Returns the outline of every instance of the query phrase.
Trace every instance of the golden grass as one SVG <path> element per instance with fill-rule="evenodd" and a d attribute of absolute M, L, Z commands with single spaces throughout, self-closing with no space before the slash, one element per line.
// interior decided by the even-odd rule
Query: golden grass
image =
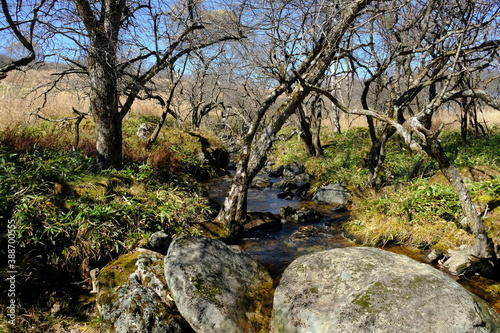
<path fill-rule="evenodd" d="M 473 244 L 473 236 L 462 229 L 460 229 L 452 222 L 438 219 L 424 223 L 420 223 L 410 222 L 400 217 L 387 216 L 381 212 L 373 215 L 369 215 L 359 216 L 344 224 L 343 227 L 350 235 L 362 241 L 365 245 L 374 246 L 382 246 L 399 244 L 411 247 L 430 247 L 438 251 L 443 252 L 449 249 L 455 249 L 464 244 Z"/>
<path fill-rule="evenodd" d="M 8 127 L 27 126 L 38 124 L 44 120 L 32 115 L 36 110 L 41 116 L 51 119 L 59 119 L 75 117 L 72 107 L 83 112 L 88 111 L 88 100 L 84 83 L 77 78 L 63 80 L 60 86 L 64 89 L 51 92 L 45 102 L 40 95 L 43 90 L 42 86 L 48 83 L 53 79 L 52 72 L 46 69 L 31 69 L 24 72 L 13 72 L 5 79 L 0 81 L 0 130 Z M 138 115 L 149 116 L 160 116 L 162 112 L 161 106 L 155 101 L 143 101 L 137 100 L 134 105 L 130 116 Z M 434 121 L 435 126 L 443 123 L 447 129 L 456 129 L 460 127 L 457 110 L 443 111 L 436 114 Z M 341 114 L 340 121 L 342 131 L 357 127 L 367 127 L 366 117 L 345 114 Z M 500 125 L 500 111 L 485 106 L 479 114 L 479 121 L 488 126 Z M 326 117 L 321 124 L 327 129 L 333 129 L 331 118 Z"/>

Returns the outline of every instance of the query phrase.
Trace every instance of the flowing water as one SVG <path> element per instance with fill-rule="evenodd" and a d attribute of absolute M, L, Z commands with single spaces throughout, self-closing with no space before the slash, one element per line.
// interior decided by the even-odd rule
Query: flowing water
<path fill-rule="evenodd" d="M 241 241 L 240 246 L 266 267 L 273 277 L 277 281 L 281 274 L 290 263 L 299 256 L 328 249 L 355 246 L 353 242 L 343 236 L 340 224 L 349 218 L 349 213 L 336 213 L 332 211 L 333 206 L 317 204 L 313 202 L 283 199 L 279 199 L 277 195 L 282 190 L 268 188 L 262 189 L 250 188 L 248 195 L 248 212 L 270 212 L 278 215 L 280 207 L 289 206 L 298 209 L 307 209 L 314 210 L 320 213 L 322 217 L 319 221 L 307 223 L 295 223 L 289 222 L 283 223 L 282 228 L 276 231 L 265 231 L 245 232 Z M 458 281 L 469 290 L 487 301 L 495 309 L 500 313 L 500 282 L 482 278 L 477 276 L 467 278 L 462 278 Z M 208 181 L 206 186 L 211 198 L 222 204 L 231 181 L 231 176 L 225 176 Z M 406 255 L 418 261 L 422 261 L 423 251 L 416 251 L 399 246 L 387 249 L 392 252 Z M 278 179 L 271 179 L 272 183 Z"/>
<path fill-rule="evenodd" d="M 352 243 L 342 236 L 339 224 L 350 216 L 346 213 L 335 213 L 330 209 L 334 206 L 320 205 L 312 202 L 286 199 L 280 199 L 276 196 L 282 190 L 267 188 L 263 189 L 251 188 L 248 193 L 248 212 L 269 212 L 277 215 L 281 207 L 292 207 L 296 209 L 308 209 L 317 211 L 323 216 L 320 220 L 307 223 L 299 223 L 287 222 L 282 224 L 282 229 L 275 231 L 246 231 L 239 245 L 267 268 L 273 277 L 277 278 L 293 260 L 302 255 L 334 248 L 352 246 Z M 225 177 L 213 179 L 207 183 L 207 189 L 211 198 L 222 204 L 231 181 L 230 175 Z M 278 179 L 271 179 L 272 183 Z"/>

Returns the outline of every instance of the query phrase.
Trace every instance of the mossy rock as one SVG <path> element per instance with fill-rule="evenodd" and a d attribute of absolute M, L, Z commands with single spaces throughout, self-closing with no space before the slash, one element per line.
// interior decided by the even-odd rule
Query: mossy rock
<path fill-rule="evenodd" d="M 284 272 L 274 295 L 272 324 L 273 332 L 285 333 L 290 332 L 434 332 L 438 331 L 459 333 L 472 332 L 498 332 L 500 317 L 491 307 L 443 273 L 426 264 L 419 263 L 407 257 L 375 248 L 350 247 L 341 249 L 334 249 L 300 257 L 293 262 Z"/>
<path fill-rule="evenodd" d="M 113 330 L 119 332 L 189 332 L 189 324 L 180 316 L 166 284 L 163 269 L 164 256 L 152 251 L 142 250 L 123 255 L 102 269 L 97 278 L 99 289 L 97 300 L 97 305 L 104 324 Z"/>
<path fill-rule="evenodd" d="M 474 182 L 494 179 L 495 178 L 500 176 L 500 171 L 487 166 L 475 166 L 473 167 L 462 167 L 458 168 L 459 172 L 463 178 Z M 429 183 L 447 185 L 450 183 L 448 181 L 441 171 L 437 171 L 433 176 L 429 178 Z"/>

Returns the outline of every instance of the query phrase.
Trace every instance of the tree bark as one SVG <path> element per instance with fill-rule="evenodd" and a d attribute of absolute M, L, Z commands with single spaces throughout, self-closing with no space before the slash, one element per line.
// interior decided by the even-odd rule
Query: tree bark
<path fill-rule="evenodd" d="M 90 44 L 88 56 L 88 72 L 90 80 L 90 109 L 96 126 L 96 149 L 97 159 L 102 168 L 115 168 L 120 169 L 122 165 L 122 116 L 119 111 L 118 106 L 117 75 L 118 77 L 117 62 L 118 38 L 122 23 L 122 17 L 126 8 L 126 2 L 122 0 L 102 0 L 102 9 L 97 19 L 94 15 L 93 10 L 88 0 L 74 0 L 78 13 L 84 24 L 90 39 Z"/>
<path fill-rule="evenodd" d="M 349 3 L 343 11 L 336 25 L 331 27 L 325 36 L 319 40 L 315 47 L 289 80 L 278 87 L 273 92 L 264 102 L 257 112 L 251 127 L 244 140 L 241 157 L 237 167 L 236 174 L 222 208 L 216 220 L 220 222 L 240 226 L 246 221 L 246 201 L 248 188 L 251 181 L 264 165 L 267 158 L 267 154 L 272 146 L 276 135 L 290 116 L 294 113 L 310 92 L 300 85 L 296 85 L 286 101 L 274 112 L 267 125 L 263 126 L 262 121 L 265 114 L 281 94 L 289 90 L 297 80 L 305 80 L 312 85 L 316 85 L 323 78 L 333 59 L 337 53 L 340 42 L 343 36 L 359 13 L 369 4 L 372 0 L 357 0 Z M 262 129 L 257 133 L 258 128 Z"/>
<path fill-rule="evenodd" d="M 385 160 L 386 154 L 386 147 L 387 141 L 397 132 L 394 128 L 390 126 L 386 126 L 383 130 L 380 136 L 377 140 L 372 142 L 367 164 L 369 170 L 368 179 L 368 183 L 370 187 L 379 189 L 383 184 L 383 178 L 384 174 L 383 169 L 383 164 Z"/>
<path fill-rule="evenodd" d="M 301 132 L 300 136 L 303 141 L 305 145 L 308 156 L 322 156 L 322 150 L 319 137 L 319 130 L 318 125 L 316 119 L 317 118 L 314 102 L 313 102 L 311 106 L 312 109 L 310 117 L 306 117 L 304 108 L 301 104 L 297 109 L 297 114 L 299 118 Z"/>
<path fill-rule="evenodd" d="M 304 90 L 296 89 L 299 91 L 294 91 L 288 101 L 286 101 L 274 115 L 271 121 L 262 131 L 254 145 L 250 142 L 242 148 L 243 152 L 237 165 L 237 169 L 224 203 L 223 206 L 216 219 L 218 221 L 228 224 L 232 232 L 240 232 L 246 220 L 247 210 L 247 195 L 249 186 L 251 182 L 264 165 L 267 159 L 267 154 L 275 140 L 275 136 L 279 131 L 288 118 L 292 115 L 308 93 Z"/>
<path fill-rule="evenodd" d="M 492 241 L 488 236 L 482 219 L 474 204 L 470 195 L 459 172 L 446 155 L 438 139 L 431 133 L 426 133 L 427 146 L 429 149 L 429 153 L 438 163 L 441 171 L 450 183 L 458 197 L 462 210 L 466 216 L 467 226 L 472 234 L 475 238 L 476 242 L 473 248 L 472 254 L 476 257 L 482 259 L 489 259 L 494 258 L 494 249 Z"/>

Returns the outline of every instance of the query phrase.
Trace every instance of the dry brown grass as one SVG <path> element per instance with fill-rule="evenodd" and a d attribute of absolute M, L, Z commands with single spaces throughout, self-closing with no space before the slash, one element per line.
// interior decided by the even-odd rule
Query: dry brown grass
<path fill-rule="evenodd" d="M 459 110 L 451 110 L 449 111 L 441 111 L 436 114 L 433 119 L 433 128 L 437 128 L 442 124 L 444 124 L 444 128 L 450 130 L 455 130 L 460 129 Z M 500 111 L 487 106 L 485 106 L 478 114 L 478 120 L 480 123 L 488 128 L 495 125 L 500 127 Z M 345 131 L 351 128 L 362 127 L 367 129 L 368 125 L 365 116 L 358 116 L 345 114 L 341 114 L 340 120 L 341 130 Z M 324 119 L 322 125 L 326 128 L 330 129 L 334 127 L 330 119 Z M 381 122 L 375 121 L 376 126 L 382 126 Z"/>
<path fill-rule="evenodd" d="M 33 114 L 36 113 L 45 118 L 56 120 L 76 117 L 72 110 L 74 108 L 82 112 L 88 111 L 89 105 L 86 90 L 76 78 L 74 83 L 67 80 L 61 83 L 65 90 L 55 90 L 49 93 L 45 100 L 42 94 L 46 86 L 52 79 L 51 72 L 44 70 L 32 70 L 24 72 L 15 72 L 11 74 L 5 79 L 0 81 L 0 131 L 7 128 L 24 127 L 37 125 L 47 122 Z M 160 116 L 162 111 L 160 105 L 154 101 L 135 101 L 131 114 L 138 114 L 146 116 Z M 59 126 L 68 126 L 73 121 L 69 121 L 64 124 L 58 123 Z"/>
<path fill-rule="evenodd" d="M 46 101 L 40 96 L 43 89 L 36 89 L 52 81 L 51 71 L 44 69 L 31 69 L 24 72 L 14 72 L 5 79 L 0 81 L 0 130 L 10 127 L 31 126 L 45 122 L 32 114 L 36 111 L 42 116 L 51 119 L 60 119 L 75 117 L 72 107 L 84 112 L 88 110 L 88 101 L 84 84 L 76 78 L 72 80 L 66 79 L 61 84 L 64 90 L 55 91 L 50 93 Z M 129 117 L 136 115 L 149 116 L 160 116 L 162 112 L 161 106 L 156 101 L 142 101 L 138 100 L 134 104 Z M 459 129 L 460 125 L 457 110 L 439 112 L 434 119 L 435 127 L 443 123 L 447 129 Z M 357 127 L 367 127 L 366 117 L 345 114 L 341 114 L 340 121 L 342 131 Z M 479 114 L 479 121 L 487 126 L 500 125 L 500 111 L 485 106 Z M 322 125 L 328 129 L 333 128 L 330 118 L 325 118 Z"/>

